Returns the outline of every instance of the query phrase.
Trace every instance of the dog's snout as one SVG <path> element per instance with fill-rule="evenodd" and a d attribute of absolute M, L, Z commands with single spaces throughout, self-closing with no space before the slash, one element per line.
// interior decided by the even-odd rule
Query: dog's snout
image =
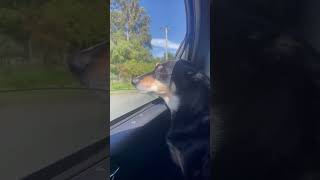
<path fill-rule="evenodd" d="M 138 84 L 139 80 L 139 78 L 133 78 L 132 81 L 133 86 L 134 85 Z"/>

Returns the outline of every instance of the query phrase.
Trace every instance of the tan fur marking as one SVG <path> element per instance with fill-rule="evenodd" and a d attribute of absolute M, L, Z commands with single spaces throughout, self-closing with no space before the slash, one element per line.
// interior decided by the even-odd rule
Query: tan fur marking
<path fill-rule="evenodd" d="M 157 94 L 165 94 L 169 93 L 169 88 L 165 85 L 159 81 L 155 79 L 151 76 L 147 76 L 140 80 L 139 85 L 140 88 L 146 91 L 151 91 L 156 93 Z"/>
<path fill-rule="evenodd" d="M 148 76 L 144 77 L 144 78 L 140 80 L 139 84 L 144 87 L 149 88 L 150 87 L 155 83 L 155 79 L 150 76 Z"/>

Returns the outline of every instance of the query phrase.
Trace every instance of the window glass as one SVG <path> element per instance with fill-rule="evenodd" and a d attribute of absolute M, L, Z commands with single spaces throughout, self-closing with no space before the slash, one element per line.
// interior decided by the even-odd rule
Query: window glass
<path fill-rule="evenodd" d="M 0 113 L 1 117 L 0 126 L 0 141 L 4 143 L 0 150 L 0 179 L 21 179 L 27 175 L 46 167 L 108 136 L 106 127 L 108 120 L 106 96 L 108 84 L 106 71 L 108 34 L 106 28 L 106 5 L 105 1 L 53 0 L 25 0 L 21 1 L 3 0 L 0 4 Z"/>
<path fill-rule="evenodd" d="M 151 95 L 138 93 L 134 88 L 131 83 L 132 78 L 152 71 L 157 63 L 166 60 L 174 59 L 175 54 L 184 38 L 186 31 L 186 20 L 184 0 L 112 0 L 110 8 L 110 36 L 111 40 L 110 45 L 110 119 L 111 121 L 149 102 L 157 97 Z"/>

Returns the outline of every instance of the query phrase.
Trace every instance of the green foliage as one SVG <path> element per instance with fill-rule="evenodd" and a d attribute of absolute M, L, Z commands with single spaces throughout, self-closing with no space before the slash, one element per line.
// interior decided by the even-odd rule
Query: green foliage
<path fill-rule="evenodd" d="M 110 89 L 113 90 L 123 90 L 134 89 L 130 82 L 132 78 L 140 75 L 143 74 L 153 71 L 154 68 L 157 61 L 141 62 L 139 62 L 135 60 L 130 60 L 132 61 L 126 61 L 125 63 L 121 64 L 117 64 L 115 67 L 119 73 L 119 74 L 121 77 L 122 81 L 111 81 L 110 85 Z M 112 72 L 110 72 L 110 78 L 112 75 L 112 79 L 118 79 L 114 76 L 116 75 Z"/>
<path fill-rule="evenodd" d="M 120 39 L 130 40 L 134 39 L 140 43 L 143 47 L 151 48 L 151 36 L 149 31 L 150 27 L 150 18 L 147 14 L 144 8 L 140 7 L 140 0 L 111 0 L 110 9 L 111 10 L 110 15 L 110 21 L 111 19 L 110 26 L 111 40 L 115 42 Z M 123 37 L 119 38 L 119 35 Z"/>
<path fill-rule="evenodd" d="M 14 9 L 4 8 L 0 8 L 0 33 L 5 34 L 11 37 L 15 40 L 18 40 L 25 39 L 27 34 L 26 30 L 23 23 L 23 18 L 21 12 L 18 11 Z"/>
<path fill-rule="evenodd" d="M 110 73 L 117 74 L 119 74 L 118 70 L 117 65 L 113 64 L 110 64 Z"/>
<path fill-rule="evenodd" d="M 141 0 L 112 0 L 110 8 L 111 12 L 110 13 L 110 34 L 111 38 L 110 49 L 110 75 L 114 81 L 111 85 L 111 89 L 117 89 L 126 88 L 127 82 L 132 87 L 129 82 L 133 77 L 152 71 L 155 66 L 156 61 L 153 60 L 150 50 L 151 48 L 151 38 L 149 30 L 150 28 L 150 18 L 144 9 L 139 4 Z"/>
<path fill-rule="evenodd" d="M 3 36 L 0 33 L 0 58 L 1 56 L 10 57 L 22 57 L 24 52 L 23 46 L 22 46 L 18 43 L 10 38 Z M 1 64 L 1 60 L 0 62 Z"/>
<path fill-rule="evenodd" d="M 113 65 L 110 66 L 110 77 L 111 75 L 113 76 L 113 80 L 120 80 L 125 82 L 129 82 L 132 78 L 148 72 L 151 72 L 154 68 L 156 64 L 159 61 L 138 62 L 140 61 L 133 60 L 129 60 L 131 61 L 127 61 L 124 63 Z M 115 75 L 118 75 L 118 77 L 115 77 Z"/>
<path fill-rule="evenodd" d="M 130 60 L 132 61 L 128 61 L 122 65 L 122 73 L 126 73 L 126 77 L 134 77 L 145 73 L 150 72 L 154 69 L 155 65 L 154 63 L 139 63 L 139 62 L 135 60 Z"/>
<path fill-rule="evenodd" d="M 69 86 L 73 84 L 79 85 L 79 80 L 74 78 L 70 72 L 64 61 L 69 53 L 97 44 L 108 39 L 109 28 L 108 27 L 109 21 L 106 1 L 72 0 L 0 0 L 0 88 L 22 88 L 59 86 Z"/>
<path fill-rule="evenodd" d="M 112 82 L 117 80 L 117 75 L 114 73 L 110 72 L 110 81 Z"/>
<path fill-rule="evenodd" d="M 98 43 L 108 38 L 107 15 L 107 3 L 104 1 L 72 0 L 18 0 L 11 1 L 5 0 L 0 3 L 2 5 L 0 9 L 0 33 L 18 42 L 26 48 L 26 56 L 30 55 L 47 56 L 55 56 L 59 55 L 61 57 L 65 53 L 85 48 Z"/>
<path fill-rule="evenodd" d="M 123 63 L 127 61 L 135 60 L 140 62 L 141 61 L 147 61 L 151 59 L 151 55 L 149 50 L 140 45 L 139 42 L 133 40 L 129 41 L 124 40 L 120 40 L 112 47 L 111 52 L 111 63 L 114 64 Z"/>
<path fill-rule="evenodd" d="M 51 0 L 43 4 L 41 8 L 41 17 L 37 18 L 36 26 L 32 26 L 30 29 L 31 32 L 35 32 L 33 37 L 45 42 L 50 45 L 56 45 L 59 47 L 69 45 L 74 48 L 84 48 L 97 43 L 101 41 L 102 39 L 106 39 L 107 35 L 106 20 L 107 17 L 105 13 L 106 4 L 102 1 L 89 1 L 69 0 L 59 1 Z"/>

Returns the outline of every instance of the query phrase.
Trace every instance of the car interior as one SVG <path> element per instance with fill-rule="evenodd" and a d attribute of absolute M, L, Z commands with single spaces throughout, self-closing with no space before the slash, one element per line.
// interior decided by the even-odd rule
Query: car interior
<path fill-rule="evenodd" d="M 157 99 L 140 108 L 111 122 L 110 127 L 110 175 L 115 179 L 174 179 L 183 179 L 178 168 L 173 162 L 170 156 L 168 148 L 165 139 L 170 123 L 170 113 L 162 99 Z M 210 77 L 210 28 L 210 8 L 209 1 L 198 1 L 186 0 L 187 30 L 185 38 L 177 52 L 176 57 L 177 60 L 183 59 L 191 62 Z"/>

